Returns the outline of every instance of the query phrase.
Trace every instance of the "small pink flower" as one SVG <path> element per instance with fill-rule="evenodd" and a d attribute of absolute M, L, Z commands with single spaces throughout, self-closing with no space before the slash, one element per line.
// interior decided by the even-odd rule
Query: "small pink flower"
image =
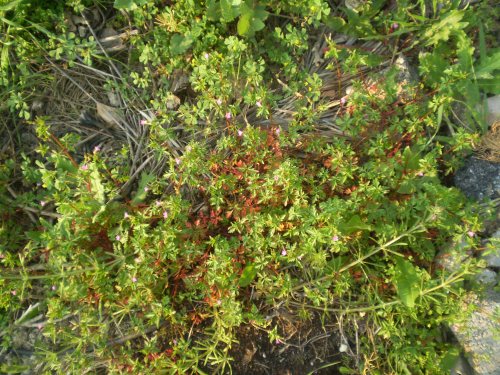
<path fill-rule="evenodd" d="M 38 324 L 37 327 L 38 330 L 42 330 L 43 329 L 43 325 L 42 324 Z"/>
<path fill-rule="evenodd" d="M 204 57 L 207 61 L 209 59 L 209 55 L 210 54 L 206 53 L 205 52 Z"/>
<path fill-rule="evenodd" d="M 11 293 L 13 296 L 16 296 L 17 293 L 16 290 L 12 290 Z"/>
<path fill-rule="evenodd" d="M 121 236 L 120 235 L 116 235 L 115 239 L 117 240 L 115 241 L 120 241 L 121 240 Z"/>
<path fill-rule="evenodd" d="M 238 130 L 237 133 L 239 137 L 242 137 L 243 135 L 243 131 L 242 130 Z"/>
<path fill-rule="evenodd" d="M 278 340 L 277 338 L 275 342 L 278 346 L 278 344 L 282 344 L 283 343 L 281 339 L 278 338 Z"/>
<path fill-rule="evenodd" d="M 220 299 L 217 300 L 217 305 L 221 305 L 221 303 L 222 303 Z"/>
<path fill-rule="evenodd" d="M 340 103 L 343 105 L 346 104 L 346 100 L 347 101 L 345 97 L 343 97 L 340 99 Z"/>
<path fill-rule="evenodd" d="M 0 253 L 0 259 L 4 259 L 5 258 L 4 254 Z"/>
<path fill-rule="evenodd" d="M 148 122 L 144 119 L 143 119 L 141 120 L 140 121 L 140 125 L 145 126 L 147 123 Z"/>
<path fill-rule="evenodd" d="M 276 128 L 275 131 L 276 136 L 279 136 L 281 131 L 281 129 L 280 128 Z"/>
<path fill-rule="evenodd" d="M 259 99 L 256 103 L 256 106 L 260 108 L 261 106 L 262 108 L 262 104 L 260 100 Z"/>
<path fill-rule="evenodd" d="M 157 199 L 156 204 L 157 207 L 161 205 L 161 201 L 159 199 L 158 201 Z"/>
<path fill-rule="evenodd" d="M 287 254 L 287 253 L 286 249 L 283 248 L 281 252 L 282 257 L 283 256 L 286 256 Z"/>
<path fill-rule="evenodd" d="M 43 208 L 46 204 L 46 201 L 42 201 L 44 200 L 40 201 L 40 204 Z"/>
<path fill-rule="evenodd" d="M 220 105 L 222 104 L 222 101 L 219 97 L 216 101 L 217 104 Z"/>
<path fill-rule="evenodd" d="M 339 237 L 336 235 L 335 234 L 332 238 L 332 241 L 336 242 L 339 241 Z"/>
<path fill-rule="evenodd" d="M 135 283 L 137 282 L 137 278 L 136 277 L 132 277 L 132 282 Z"/>
<path fill-rule="evenodd" d="M 56 286 L 54 285 L 52 285 L 51 288 L 52 291 L 55 291 L 56 290 Z"/>
<path fill-rule="evenodd" d="M 169 212 L 165 211 L 163 213 L 163 218 L 166 219 L 168 218 L 168 213 Z"/>
<path fill-rule="evenodd" d="M 101 151 L 101 147 L 99 146 L 95 146 L 93 150 L 94 153 L 98 153 L 97 152 Z"/>
<path fill-rule="evenodd" d="M 228 112 L 225 114 L 225 118 L 228 120 L 232 118 L 230 117 L 232 117 L 230 112 Z"/>
<path fill-rule="evenodd" d="M 126 212 L 125 211 L 124 216 L 125 219 L 129 218 L 129 216 L 128 212 Z"/>
<path fill-rule="evenodd" d="M 148 192 L 149 190 L 150 189 L 146 186 L 145 188 L 144 186 L 144 192 Z"/>
<path fill-rule="evenodd" d="M 82 168 L 80 169 L 85 171 L 89 169 L 88 165 L 86 164 L 85 164 L 81 167 Z"/>
<path fill-rule="evenodd" d="M 392 25 L 392 29 L 395 30 L 399 28 L 399 24 L 397 23 L 393 23 Z"/>
<path fill-rule="evenodd" d="M 175 162 L 178 166 L 181 162 L 181 159 L 179 158 L 175 158 Z"/>
<path fill-rule="evenodd" d="M 476 235 L 474 231 L 468 231 L 467 234 L 470 238 L 472 238 Z"/>
<path fill-rule="evenodd" d="M 277 182 L 279 181 L 279 176 L 277 175 L 274 176 L 274 181 Z"/>
<path fill-rule="evenodd" d="M 419 172 L 416 174 L 420 177 L 423 177 L 424 175 L 424 173 L 423 172 Z"/>
<path fill-rule="evenodd" d="M 172 341 L 174 345 L 177 345 L 177 340 L 176 339 L 172 339 L 174 340 Z"/>

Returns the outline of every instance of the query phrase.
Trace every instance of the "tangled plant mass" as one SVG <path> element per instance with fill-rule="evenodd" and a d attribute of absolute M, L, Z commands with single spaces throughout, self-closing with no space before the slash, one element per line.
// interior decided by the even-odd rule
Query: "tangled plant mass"
<path fill-rule="evenodd" d="M 4 360 L 0 372 L 30 368 L 35 373 L 267 373 L 293 367 L 304 374 L 315 370 L 327 373 L 446 374 L 458 352 L 443 336 L 444 325 L 467 316 L 461 304 L 467 293 L 463 282 L 479 268 L 474 255 L 482 228 L 478 208 L 442 181 L 471 149 L 483 124 L 477 112 L 467 127 L 452 125 L 452 104 L 467 99 L 472 109 L 488 91 L 489 75 L 473 76 L 473 68 L 491 69 L 488 58 L 478 59 L 472 37 L 488 8 L 488 1 L 469 8 L 447 1 L 439 10 L 422 3 L 420 8 L 384 1 L 362 2 L 354 7 L 325 1 L 193 1 L 116 0 L 94 5 L 78 0 L 69 0 L 41 9 L 38 1 L 0 3 L 1 35 L 13 43 L 3 45 L 1 92 L 7 104 L 1 108 L 8 119 L 2 132 L 11 135 L 1 151 L 5 159 L 0 171 L 0 204 L 2 208 L 0 326 Z M 436 260 L 441 248 L 465 241 L 460 269 L 449 272 Z M 34 343 L 28 343 L 30 359 L 14 355 L 20 331 L 36 328 Z M 408 79 L 393 62 L 402 56 L 418 66 L 417 79 Z M 56 92 L 69 87 L 81 94 L 70 104 Z M 108 47 L 103 25 L 122 43 Z M 487 45 L 490 25 L 481 22 L 482 44 Z M 64 113 L 47 111 L 59 105 L 66 108 Z"/>

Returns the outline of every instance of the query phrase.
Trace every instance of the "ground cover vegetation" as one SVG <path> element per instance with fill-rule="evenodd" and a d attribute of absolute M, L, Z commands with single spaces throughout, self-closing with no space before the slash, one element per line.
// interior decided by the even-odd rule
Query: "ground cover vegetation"
<path fill-rule="evenodd" d="M 293 373 L 446 374 L 459 352 L 445 338 L 445 324 L 466 317 L 464 283 L 481 265 L 476 259 L 485 208 L 473 205 L 445 181 L 486 129 L 482 104 L 486 94 L 498 93 L 499 50 L 493 46 L 495 8 L 487 0 L 468 5 L 458 1 L 381 1 L 166 0 L 66 1 L 1 0 L 0 107 L 2 111 L 0 189 L 1 224 L 0 235 L 0 332 L 2 356 L 10 358 L 0 365 L 1 373 L 170 373 L 174 374 L 273 373 L 288 369 Z M 465 255 L 458 271 L 441 268 L 437 255 L 446 245 Z M 21 330 L 36 332 L 29 351 L 29 365 L 21 351 L 12 349 Z"/>

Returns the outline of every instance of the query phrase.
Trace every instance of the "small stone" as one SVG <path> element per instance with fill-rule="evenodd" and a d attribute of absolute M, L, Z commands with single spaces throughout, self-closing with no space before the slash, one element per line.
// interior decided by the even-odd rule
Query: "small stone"
<path fill-rule="evenodd" d="M 78 26 L 78 34 L 81 38 L 85 38 L 87 34 L 88 28 L 84 26 Z"/>
<path fill-rule="evenodd" d="M 480 284 L 493 287 L 497 284 L 497 273 L 487 268 L 482 271 L 482 272 L 477 275 L 476 274 L 476 279 Z"/>
<path fill-rule="evenodd" d="M 466 161 L 464 166 L 455 173 L 454 180 L 455 185 L 468 197 L 477 200 L 482 200 L 486 198 L 494 199 L 500 195 L 500 164 L 487 161 L 471 157 Z"/>
<path fill-rule="evenodd" d="M 475 310 L 467 321 L 461 324 L 455 324 L 450 327 L 465 352 L 467 358 L 476 375 L 500 375 L 500 341 L 497 333 L 500 329 L 500 323 L 496 317 L 497 312 L 500 308 L 500 294 L 496 292 L 489 292 L 484 300 L 481 300 L 477 297 L 471 297 L 468 302 L 476 306 Z"/>
<path fill-rule="evenodd" d="M 500 230 L 499 230 L 493 234 L 491 238 L 491 244 L 492 248 L 490 248 L 486 251 L 486 255 L 483 256 L 486 262 L 488 267 L 496 268 L 500 268 Z"/>
<path fill-rule="evenodd" d="M 487 104 L 488 108 L 487 119 L 488 124 L 491 125 L 498 121 L 500 121 L 500 95 L 496 95 L 487 99 Z"/>

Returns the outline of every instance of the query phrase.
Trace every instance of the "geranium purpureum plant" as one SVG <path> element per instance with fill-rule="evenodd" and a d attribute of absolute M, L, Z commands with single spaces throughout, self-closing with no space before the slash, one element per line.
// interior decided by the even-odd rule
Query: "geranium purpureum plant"
<path fill-rule="evenodd" d="M 91 3 L 69 0 L 34 17 L 35 3 L 0 2 L 2 33 L 11 42 L 3 45 L 2 86 L 9 138 L 0 172 L 2 223 L 0 234 L 2 348 L 9 354 L 21 329 L 39 332 L 30 349 L 34 356 L 30 365 L 10 355 L 0 372 L 24 371 L 66 373 L 98 372 L 111 373 L 241 373 L 255 354 L 240 356 L 248 327 L 254 329 L 281 353 L 301 346 L 301 331 L 290 333 L 288 318 L 301 327 L 316 319 L 322 328 L 335 326 L 340 341 L 322 364 L 304 364 L 310 370 L 335 368 L 342 373 L 446 374 L 457 353 L 443 338 L 443 325 L 465 317 L 463 281 L 478 269 L 473 254 L 481 227 L 477 208 L 467 202 L 458 190 L 443 185 L 440 178 L 453 171 L 472 146 L 482 122 L 479 112 L 474 112 L 469 128 L 454 125 L 451 110 L 466 89 L 475 94 L 468 106 L 475 108 L 496 67 L 488 56 L 477 62 L 473 46 L 485 4 L 466 10 L 453 1 L 438 8 L 421 4 L 417 7 L 380 1 L 346 6 L 319 1 L 244 1 L 172 2 L 140 0 L 105 2 L 98 7 L 110 28 L 129 30 L 120 37 L 127 46 L 114 55 L 91 24 Z M 88 100 L 67 106 L 77 121 L 33 109 L 29 97 L 52 87 L 49 72 L 74 87 Z M 450 273 L 435 260 L 441 248 L 459 242 L 467 243 L 459 269 Z M 402 80 L 394 61 L 405 54 L 417 67 L 421 78 Z M 87 19 L 89 30 L 77 37 L 63 11 Z M 31 149 L 20 142 L 23 129 L 37 138 Z M 482 44 L 487 44 L 488 24 L 481 24 Z M 48 18 L 64 21 L 55 28 L 45 23 Z M 484 74 L 479 77 L 471 73 L 479 64 Z M 34 40 L 40 48 L 36 51 L 24 44 Z M 8 64 L 22 58 L 23 65 Z"/>

